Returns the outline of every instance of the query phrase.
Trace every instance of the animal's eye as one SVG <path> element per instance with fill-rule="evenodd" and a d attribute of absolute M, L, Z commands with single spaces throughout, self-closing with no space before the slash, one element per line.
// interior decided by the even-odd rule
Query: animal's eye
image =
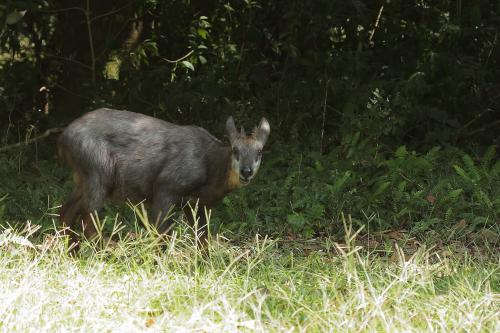
<path fill-rule="evenodd" d="M 235 147 L 232 148 L 232 153 L 234 157 L 238 160 L 239 158 L 239 150 Z"/>
<path fill-rule="evenodd" d="M 257 149 L 257 154 L 255 160 L 258 161 L 261 159 L 262 155 L 262 151 L 260 148 L 258 151 Z"/>

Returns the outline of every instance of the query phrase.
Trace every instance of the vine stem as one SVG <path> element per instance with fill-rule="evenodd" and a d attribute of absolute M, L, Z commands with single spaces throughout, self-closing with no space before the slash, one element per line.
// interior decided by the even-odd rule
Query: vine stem
<path fill-rule="evenodd" d="M 382 5 L 379 10 L 378 14 L 374 27 L 370 33 L 369 40 L 369 42 L 371 42 L 374 35 L 375 31 L 377 28 L 379 24 L 380 18 L 382 14 L 384 7 L 383 5 Z"/>
<path fill-rule="evenodd" d="M 325 122 L 326 112 L 328 93 L 328 85 L 330 81 L 331 80 L 327 80 L 325 84 L 325 91 L 323 107 L 322 118 L 322 123 L 320 141 L 320 155 L 324 154 L 323 153 L 323 144 L 325 129 Z"/>
<path fill-rule="evenodd" d="M 179 62 L 185 59 L 191 55 L 194 51 L 195 50 L 192 50 L 185 55 L 175 60 L 170 60 L 163 57 L 159 57 L 163 60 L 169 63 L 174 63 L 174 64 Z"/>
<path fill-rule="evenodd" d="M 86 7 L 85 14 L 87 26 L 88 35 L 89 39 L 89 44 L 91 56 L 91 66 L 92 83 L 94 87 L 96 84 L 96 76 L 95 63 L 96 63 L 94 46 L 93 39 L 91 24 L 90 9 L 90 0 L 86 0 Z"/>

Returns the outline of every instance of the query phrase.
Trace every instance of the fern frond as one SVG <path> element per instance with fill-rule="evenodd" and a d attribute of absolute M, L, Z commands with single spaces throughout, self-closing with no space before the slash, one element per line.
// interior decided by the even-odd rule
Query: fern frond
<path fill-rule="evenodd" d="M 485 169 L 488 170 L 492 161 L 496 154 L 496 150 L 497 146 L 493 145 L 491 147 L 490 145 L 482 158 L 481 162 L 481 166 Z"/>
<path fill-rule="evenodd" d="M 476 181 L 480 180 L 481 178 L 479 171 L 477 167 L 472 159 L 468 154 L 463 154 L 462 159 L 465 165 L 465 168 L 472 179 Z"/>

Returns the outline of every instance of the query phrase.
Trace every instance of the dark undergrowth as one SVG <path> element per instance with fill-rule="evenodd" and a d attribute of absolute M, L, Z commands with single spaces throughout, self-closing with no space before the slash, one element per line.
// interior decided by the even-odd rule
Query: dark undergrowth
<path fill-rule="evenodd" d="M 303 151 L 299 148 L 275 144 L 265 153 L 263 165 L 259 175 L 252 184 L 229 195 L 213 213 L 211 223 L 213 230 L 232 234 L 235 238 L 248 236 L 257 233 L 295 239 L 306 239 L 343 234 L 340 214 L 350 215 L 356 228 L 363 228 L 365 234 L 398 230 L 421 240 L 447 240 L 486 241 L 497 245 L 500 225 L 500 163 L 495 147 L 491 146 L 478 155 L 468 154 L 455 148 L 433 148 L 425 152 L 412 151 L 403 146 L 392 152 L 369 146 L 358 134 L 350 137 L 326 154 Z M 58 208 L 71 191 L 73 186 L 69 169 L 58 161 L 49 145 L 37 152 L 34 146 L 24 150 L 9 151 L 0 157 L 0 220 L 4 224 L 22 224 L 28 221 L 42 226 L 42 232 L 59 226 L 57 218 Z M 132 219 L 131 210 L 125 205 L 118 206 L 107 204 L 101 215 L 115 218 L 117 213 L 126 221 Z"/>

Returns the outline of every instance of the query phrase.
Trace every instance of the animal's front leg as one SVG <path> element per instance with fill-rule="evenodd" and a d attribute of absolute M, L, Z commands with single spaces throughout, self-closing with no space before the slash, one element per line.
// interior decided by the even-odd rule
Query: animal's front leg
<path fill-rule="evenodd" d="M 173 220 L 171 217 L 173 209 L 178 202 L 178 196 L 169 191 L 166 187 L 155 191 L 150 211 L 151 215 L 150 223 L 154 225 L 160 233 L 167 233 L 172 229 L 173 225 Z"/>

